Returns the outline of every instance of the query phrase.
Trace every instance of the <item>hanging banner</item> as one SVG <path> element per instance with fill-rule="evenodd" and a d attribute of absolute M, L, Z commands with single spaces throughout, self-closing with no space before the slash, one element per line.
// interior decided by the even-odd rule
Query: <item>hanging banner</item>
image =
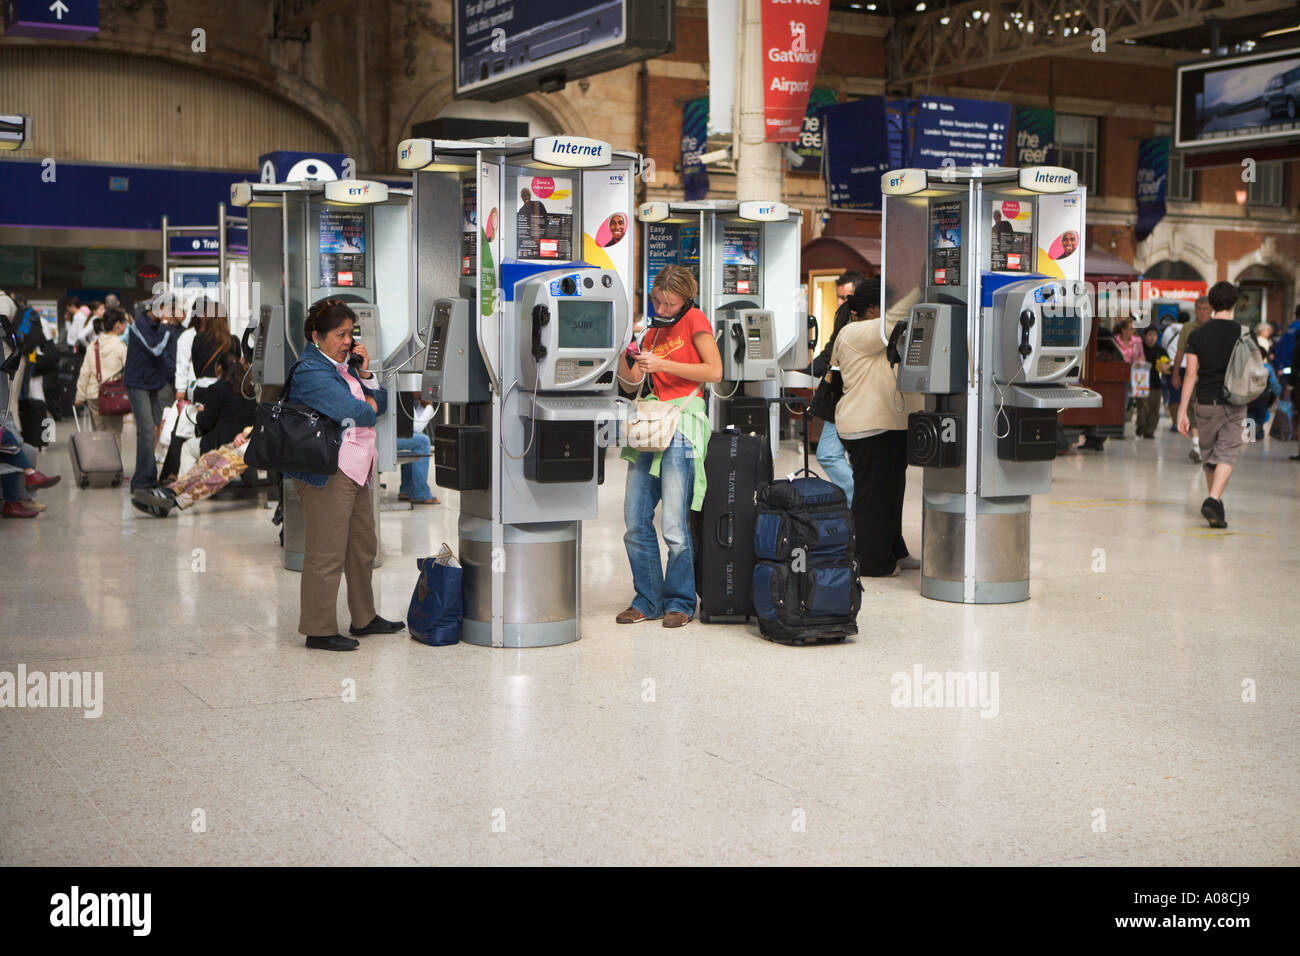
<path fill-rule="evenodd" d="M 1164 216 L 1166 211 L 1165 201 L 1171 139 L 1167 136 L 1140 140 L 1137 170 L 1136 195 L 1138 216 L 1134 232 L 1138 242 L 1145 240 Z"/>
<path fill-rule="evenodd" d="M 709 98 L 699 98 L 686 103 L 683 108 L 681 147 L 682 178 L 686 201 L 694 201 L 702 199 L 708 194 L 709 178 L 707 168 L 699 162 L 700 155 L 705 152 L 707 140 L 706 126 L 709 109 Z"/>
<path fill-rule="evenodd" d="M 880 176 L 891 167 L 889 145 L 887 141 L 885 102 L 881 97 L 868 97 L 823 108 L 820 114 L 823 128 L 824 170 L 828 200 L 831 208 L 846 209 L 879 210 L 881 206 Z"/>
<path fill-rule="evenodd" d="M 1014 165 L 1018 167 L 1031 166 L 1056 165 L 1055 122 L 1055 111 L 1051 109 L 1028 107 L 1015 107 Z"/>
<path fill-rule="evenodd" d="M 801 0 L 797 5 L 785 0 L 763 0 L 762 23 L 765 139 L 769 142 L 796 142 L 799 138 L 807 105 L 817 71 L 829 14 L 830 0 Z"/>
<path fill-rule="evenodd" d="M 737 25 L 739 21 L 738 0 L 708 0 L 709 96 L 707 114 L 708 131 L 710 135 L 731 133 L 733 126 L 733 117 L 735 102 L 737 46 L 738 42 Z"/>
<path fill-rule="evenodd" d="M 815 87 L 810 96 L 804 118 L 802 130 L 793 151 L 799 156 L 799 162 L 789 161 L 788 166 L 789 170 L 809 173 L 820 172 L 823 150 L 822 122 L 819 114 L 822 108 L 838 102 L 838 95 L 834 89 L 826 87 Z"/>

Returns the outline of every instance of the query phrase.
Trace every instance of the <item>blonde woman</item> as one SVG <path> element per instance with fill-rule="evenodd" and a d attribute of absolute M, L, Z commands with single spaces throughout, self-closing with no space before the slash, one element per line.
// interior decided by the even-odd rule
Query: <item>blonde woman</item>
<path fill-rule="evenodd" d="M 637 352 L 630 351 L 618 368 L 619 385 L 625 393 L 637 395 L 648 377 L 654 398 L 682 406 L 682 417 L 671 445 L 662 453 L 639 452 L 628 447 L 623 456 L 629 463 L 625 492 L 625 543 L 636 595 L 630 606 L 615 617 L 621 625 L 661 619 L 664 627 L 680 627 L 690 622 L 696 610 L 694 560 L 689 529 L 689 513 L 702 507 L 706 484 L 704 461 L 710 430 L 702 396 L 706 384 L 722 381 L 722 362 L 711 325 L 694 301 L 698 286 L 693 274 L 683 266 L 667 265 L 657 273 L 650 295 L 654 313 Z M 654 526 L 654 511 L 661 502 L 663 538 L 668 551 L 667 568 L 662 565 L 659 539 Z"/>

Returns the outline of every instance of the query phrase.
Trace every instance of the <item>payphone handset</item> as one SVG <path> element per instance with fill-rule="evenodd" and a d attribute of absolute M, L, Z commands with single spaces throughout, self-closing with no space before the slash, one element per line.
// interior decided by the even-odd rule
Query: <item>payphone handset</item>
<path fill-rule="evenodd" d="M 377 306 L 366 303 L 348 303 L 356 318 L 352 333 L 354 346 L 364 345 L 371 358 L 372 366 L 377 367 L 382 359 L 380 336 L 379 311 Z M 348 364 L 359 367 L 361 360 L 360 356 L 355 354 L 349 356 Z"/>
<path fill-rule="evenodd" d="M 1069 377 L 1077 378 L 1091 331 L 1092 307 L 1085 283 L 1035 280 L 1026 280 L 1008 285 L 996 291 L 992 298 L 993 307 L 989 318 L 992 328 L 996 381 L 1001 384 L 1042 384 L 1058 382 Z"/>
<path fill-rule="evenodd" d="M 615 270 L 585 269 L 575 271 L 559 270 L 544 272 L 516 284 L 516 300 L 519 304 L 520 387 L 538 391 L 610 391 L 614 389 L 615 364 L 631 340 L 631 318 L 625 288 Z"/>
<path fill-rule="evenodd" d="M 754 309 L 723 309 L 718 314 L 722 334 L 720 346 L 723 362 L 723 378 L 727 381 L 774 381 L 778 378 L 774 315 L 770 310 Z"/>
<path fill-rule="evenodd" d="M 919 303 L 911 308 L 901 343 L 898 373 L 898 387 L 901 391 L 928 394 L 954 394 L 965 390 L 967 386 L 967 336 L 965 308 L 961 304 L 937 303 Z"/>

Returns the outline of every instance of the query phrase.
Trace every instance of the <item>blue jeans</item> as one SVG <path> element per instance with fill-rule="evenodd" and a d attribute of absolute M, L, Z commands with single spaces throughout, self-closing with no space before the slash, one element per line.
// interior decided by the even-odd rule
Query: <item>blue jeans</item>
<path fill-rule="evenodd" d="M 426 501 L 433 497 L 428 481 L 429 457 L 422 457 L 411 463 L 400 465 L 401 480 L 399 496 L 404 496 L 413 500 Z M 425 456 L 430 455 L 431 443 L 427 434 L 418 433 L 408 438 L 398 438 L 396 445 L 398 454 L 411 454 Z"/>
<path fill-rule="evenodd" d="M 816 459 L 832 482 L 844 490 L 850 507 L 852 505 L 854 485 L 853 470 L 846 458 L 846 449 L 838 435 L 835 423 L 825 422 L 817 446 Z"/>
<path fill-rule="evenodd" d="M 626 529 L 624 540 L 636 594 L 631 606 L 648 618 L 660 618 L 669 611 L 677 611 L 693 618 L 696 608 L 694 562 L 689 522 L 696 464 L 693 447 L 679 432 L 663 455 L 659 478 L 649 475 L 654 455 L 642 452 L 635 462 L 629 462 L 625 491 L 624 513 Z M 668 549 L 666 573 L 662 565 L 659 541 L 653 522 L 656 505 L 660 503 L 663 537 Z"/>
<path fill-rule="evenodd" d="M 18 501 L 26 496 L 26 478 L 24 470 L 0 475 L 0 487 L 3 491 L 3 501 Z M 28 457 L 20 446 L 16 452 L 10 453 L 0 453 L 0 462 L 23 470 L 33 467 Z M 18 443 L 18 436 L 11 432 L 5 432 L 5 443 Z"/>
<path fill-rule="evenodd" d="M 161 422 L 163 410 L 160 391 L 128 387 L 128 397 L 136 427 L 136 444 L 135 467 L 129 484 L 132 491 L 157 485 L 157 477 L 154 453 L 155 445 L 154 430 Z"/>

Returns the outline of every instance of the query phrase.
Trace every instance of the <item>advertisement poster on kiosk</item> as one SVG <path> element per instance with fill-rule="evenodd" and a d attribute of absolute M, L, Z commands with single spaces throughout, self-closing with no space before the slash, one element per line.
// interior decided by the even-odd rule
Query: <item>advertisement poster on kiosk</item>
<path fill-rule="evenodd" d="M 648 223 L 646 232 L 647 268 L 647 285 L 651 287 L 659 271 L 667 264 L 681 265 L 691 270 L 698 283 L 699 275 L 700 226 L 693 224 Z"/>
<path fill-rule="evenodd" d="M 363 287 L 367 285 L 365 254 L 365 212 L 324 208 L 320 211 L 319 232 L 320 287 Z"/>
<path fill-rule="evenodd" d="M 756 226 L 725 226 L 723 236 L 723 294 L 760 295 L 760 228 Z"/>
<path fill-rule="evenodd" d="M 631 228 L 634 221 L 634 211 L 629 209 L 629 173 L 625 171 L 591 170 L 582 173 L 583 247 L 583 259 L 590 264 L 615 270 L 627 288 L 635 286 L 632 270 L 634 239 Z"/>
<path fill-rule="evenodd" d="M 1084 230 L 1081 199 L 1076 195 L 1045 195 L 1038 198 L 1039 226 L 1039 240 L 1037 271 L 1042 275 L 1069 280 L 1082 280 L 1084 276 L 1084 251 L 1082 245 Z"/>
<path fill-rule="evenodd" d="M 550 260 L 566 262 L 573 260 L 573 182 L 570 178 L 545 176 L 520 176 L 518 182 L 516 216 L 516 238 L 517 258 L 521 260 Z"/>
<path fill-rule="evenodd" d="M 499 166 L 489 163 L 481 165 L 479 196 L 482 201 L 482 212 L 479 235 L 480 251 L 479 301 L 482 316 L 492 316 L 496 307 L 497 271 L 500 260 L 500 211 L 497 203 L 500 192 Z"/>
<path fill-rule="evenodd" d="M 461 276 L 468 276 L 473 274 L 477 248 L 477 183 L 467 178 L 461 182 L 462 202 L 461 265 Z"/>
<path fill-rule="evenodd" d="M 962 229 L 961 225 L 962 205 L 960 201 L 931 202 L 930 211 L 930 280 L 932 285 L 961 285 Z"/>
<path fill-rule="evenodd" d="M 1033 206 L 1031 202 L 993 199 L 991 203 L 991 219 L 993 223 L 990 247 L 990 269 L 996 272 L 1029 273 L 1033 271 Z"/>

